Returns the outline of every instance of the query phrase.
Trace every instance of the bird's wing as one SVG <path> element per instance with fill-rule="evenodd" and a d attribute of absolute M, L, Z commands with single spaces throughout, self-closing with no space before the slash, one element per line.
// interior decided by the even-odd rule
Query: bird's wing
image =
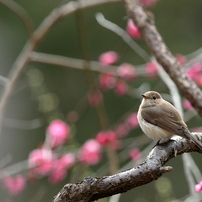
<path fill-rule="evenodd" d="M 161 103 L 157 105 L 154 107 L 148 107 L 142 108 L 141 114 L 143 119 L 149 123 L 164 129 L 175 134 L 183 137 L 187 139 L 189 139 L 190 138 L 186 136 L 188 129 L 186 125 L 182 119 L 179 113 L 170 103 L 165 101 L 164 103 Z M 171 106 L 168 108 L 163 107 L 165 103 L 165 102 Z"/>

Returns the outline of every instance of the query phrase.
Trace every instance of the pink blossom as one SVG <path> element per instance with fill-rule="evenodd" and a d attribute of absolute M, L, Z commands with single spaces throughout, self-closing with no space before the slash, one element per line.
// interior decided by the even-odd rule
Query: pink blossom
<path fill-rule="evenodd" d="M 25 187 L 26 183 L 25 179 L 22 175 L 18 175 L 14 177 L 8 176 L 10 177 L 5 177 L 3 180 L 4 185 L 10 193 L 14 195 L 18 195 Z"/>
<path fill-rule="evenodd" d="M 101 89 L 105 90 L 110 89 L 114 87 L 116 82 L 116 77 L 112 75 L 109 73 L 102 73 L 101 75 L 100 73 L 99 80 L 99 85 Z"/>
<path fill-rule="evenodd" d="M 122 80 L 118 80 L 115 87 L 115 93 L 120 96 L 122 96 L 126 94 L 127 94 L 128 90 L 128 86 L 126 82 Z"/>
<path fill-rule="evenodd" d="M 54 184 L 61 182 L 66 176 L 67 174 L 68 169 L 74 164 L 75 160 L 75 156 L 73 154 L 69 153 L 68 153 L 64 155 L 60 158 L 55 160 L 52 164 L 52 168 L 50 173 L 49 174 L 49 181 Z"/>
<path fill-rule="evenodd" d="M 141 151 L 137 148 L 132 148 L 131 150 L 130 148 L 129 154 L 130 158 L 135 161 L 137 161 L 141 159 L 142 157 Z"/>
<path fill-rule="evenodd" d="M 65 178 L 67 174 L 67 170 L 65 166 L 59 161 L 61 160 L 55 160 L 52 168 L 52 172 L 49 175 L 49 181 L 53 184 L 55 184 L 61 182 Z"/>
<path fill-rule="evenodd" d="M 187 72 L 188 76 L 192 79 L 196 81 L 198 80 L 198 76 L 201 74 L 202 68 L 202 63 L 200 62 L 195 62 Z"/>
<path fill-rule="evenodd" d="M 129 19 L 127 25 L 126 30 L 129 36 L 132 38 L 136 39 L 140 39 L 141 38 L 141 34 L 138 28 L 134 23 L 132 19 Z"/>
<path fill-rule="evenodd" d="M 100 105 L 102 102 L 103 104 L 103 98 L 104 100 L 102 92 L 99 90 L 97 90 L 88 94 L 88 102 L 90 105 L 90 106 L 94 107 Z"/>
<path fill-rule="evenodd" d="M 129 129 L 128 125 L 124 123 L 121 123 L 117 125 L 114 130 L 115 130 L 115 132 L 117 136 L 117 138 L 123 138 L 127 136 L 128 135 Z"/>
<path fill-rule="evenodd" d="M 187 99 L 186 98 L 183 102 L 183 105 L 184 109 L 188 110 L 192 110 L 193 108 L 193 107 L 189 100 Z"/>
<path fill-rule="evenodd" d="M 180 64 L 183 65 L 187 63 L 187 60 L 185 56 L 181 54 L 176 54 L 175 57 Z"/>
<path fill-rule="evenodd" d="M 29 154 L 28 161 L 31 167 L 35 167 L 34 170 L 37 173 L 42 175 L 46 175 L 51 171 L 53 160 L 54 162 L 54 157 L 52 151 L 50 150 L 45 149 L 41 148 L 43 149 L 38 149 L 34 150 Z"/>
<path fill-rule="evenodd" d="M 70 134 L 70 127 L 66 123 L 61 120 L 53 120 L 49 125 L 47 129 L 47 135 L 48 139 L 50 142 L 51 147 L 55 148 L 64 144 L 69 136 Z"/>
<path fill-rule="evenodd" d="M 149 7 L 154 5 L 158 0 L 141 0 L 141 2 L 144 6 Z"/>
<path fill-rule="evenodd" d="M 81 148 L 78 154 L 78 159 L 83 163 L 90 165 L 94 165 L 98 163 L 99 163 L 102 154 L 101 153 L 101 146 L 97 140 L 93 139 L 89 139 L 89 140 L 85 142 L 83 146 Z"/>
<path fill-rule="evenodd" d="M 139 125 L 137 117 L 137 113 L 131 113 L 133 114 L 129 115 L 126 121 L 126 122 L 131 129 L 137 128 Z"/>
<path fill-rule="evenodd" d="M 103 146 L 110 144 L 116 141 L 117 141 L 117 137 L 114 131 L 108 130 L 110 131 L 102 131 L 97 134 L 96 139 L 99 143 Z"/>
<path fill-rule="evenodd" d="M 146 64 L 146 72 L 150 75 L 148 76 L 155 77 L 158 73 L 157 69 L 158 67 L 155 62 L 150 62 Z"/>
<path fill-rule="evenodd" d="M 59 163 L 63 165 L 62 166 L 66 169 L 72 166 L 75 162 L 75 156 L 73 155 L 74 154 L 68 153 L 64 155 L 59 159 Z"/>
<path fill-rule="evenodd" d="M 135 71 L 135 67 L 133 65 L 126 63 L 124 63 L 118 67 L 117 72 L 117 73 L 119 76 L 128 80 L 134 80 L 136 76 Z"/>
<path fill-rule="evenodd" d="M 200 183 L 195 185 L 195 190 L 196 192 L 200 192 L 202 189 L 202 180 Z"/>
<path fill-rule="evenodd" d="M 106 66 L 111 65 L 117 62 L 117 61 L 119 57 L 117 53 L 113 51 L 108 51 L 110 52 L 106 52 L 100 55 L 99 57 L 99 61 L 102 65 Z"/>

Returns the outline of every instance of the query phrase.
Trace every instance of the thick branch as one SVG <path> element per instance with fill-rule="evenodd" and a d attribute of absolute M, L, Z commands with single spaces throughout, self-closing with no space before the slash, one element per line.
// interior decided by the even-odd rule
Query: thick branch
<path fill-rule="evenodd" d="M 140 30 L 144 39 L 157 61 L 159 62 L 175 83 L 185 97 L 190 100 L 192 104 L 202 117 L 202 93 L 200 89 L 196 85 L 187 75 L 180 64 L 178 63 L 176 59 L 169 50 L 163 40 L 161 36 L 158 32 L 155 26 L 154 21 L 150 14 L 143 9 L 138 0 L 123 0 L 123 1 L 128 12 L 129 17 L 134 20 L 134 21 Z"/>
<path fill-rule="evenodd" d="M 88 202 L 93 201 L 116 194 L 125 192 L 131 189 L 148 183 L 159 178 L 163 174 L 168 172 L 172 170 L 172 167 L 169 166 L 163 167 L 165 163 L 174 157 L 182 154 L 186 152 L 191 152 L 195 151 L 201 153 L 202 151 L 192 143 L 180 137 L 176 137 L 175 141 L 170 141 L 166 144 L 157 146 L 152 150 L 143 163 L 138 166 L 111 176 L 106 176 L 101 178 L 89 177 L 85 178 L 82 182 L 73 184 L 66 184 L 62 190 L 58 193 L 53 202 L 79 202 L 77 201 Z M 202 140 L 202 136 L 200 136 L 200 140 Z"/>

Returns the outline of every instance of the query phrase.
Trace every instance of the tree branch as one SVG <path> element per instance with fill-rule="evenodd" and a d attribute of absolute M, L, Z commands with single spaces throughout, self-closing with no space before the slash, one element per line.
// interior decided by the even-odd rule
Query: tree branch
<path fill-rule="evenodd" d="M 129 16 L 135 23 L 138 27 L 146 43 L 154 56 L 175 83 L 182 93 L 191 103 L 196 109 L 200 116 L 202 116 L 202 92 L 197 86 L 187 75 L 180 64 L 178 63 L 176 59 L 169 50 L 155 26 L 154 21 L 150 14 L 143 9 L 138 0 L 123 0 Z"/>
<path fill-rule="evenodd" d="M 147 157 L 145 161 L 141 164 L 135 167 L 125 171 L 110 176 L 106 176 L 101 178 L 93 177 L 87 177 L 81 182 L 73 184 L 70 183 L 65 185 L 61 191 L 54 198 L 53 202 L 79 202 L 77 201 L 88 202 L 93 201 L 116 194 L 125 192 L 131 189 L 148 183 L 159 178 L 163 174 L 171 171 L 173 167 L 167 166 L 163 167 L 166 162 L 175 157 L 184 153 L 189 152 L 197 152 L 202 153 L 202 151 L 192 143 L 185 139 L 177 136 L 174 141 L 172 140 L 162 145 L 155 146 Z M 192 133 L 202 141 L 202 134 L 197 133 Z"/>
<path fill-rule="evenodd" d="M 73 69 L 84 70 L 83 64 L 85 61 L 81 59 L 71 58 L 69 57 L 52 54 L 43 53 L 37 52 L 32 52 L 29 57 L 31 62 L 36 62 L 44 64 L 55 65 Z M 97 61 L 89 61 L 90 67 L 90 69 L 88 70 L 93 71 L 99 73 L 108 73 L 115 76 L 118 76 L 117 71 L 118 66 L 111 65 L 106 67 L 99 62 Z M 139 76 L 146 76 L 147 73 L 144 67 L 145 67 L 144 63 L 143 65 L 140 65 L 136 66 L 136 75 Z"/>

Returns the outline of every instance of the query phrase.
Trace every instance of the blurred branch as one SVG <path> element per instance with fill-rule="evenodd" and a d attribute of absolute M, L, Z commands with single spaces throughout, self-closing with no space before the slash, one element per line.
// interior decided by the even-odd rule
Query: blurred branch
<path fill-rule="evenodd" d="M 35 27 L 32 20 L 29 15 L 19 4 L 12 0 L 0 0 L 0 4 L 1 3 L 4 5 L 16 14 L 20 19 L 23 23 L 29 36 L 30 37 L 31 37 L 34 31 Z"/>
<path fill-rule="evenodd" d="M 30 61 L 29 57 L 32 51 L 34 51 L 36 48 L 46 35 L 53 27 L 60 20 L 66 16 L 71 14 L 80 9 L 84 9 L 95 6 L 108 3 L 118 2 L 120 0 L 99 0 L 95 1 L 91 0 L 82 0 L 78 1 L 70 2 L 60 7 L 53 10 L 44 20 L 41 24 L 34 32 L 32 36 L 27 42 L 16 60 L 13 65 L 8 77 L 9 80 L 3 92 L 0 104 L 0 128 L 1 130 L 2 123 L 2 119 L 6 106 L 8 99 L 14 88 L 18 79 L 21 75 L 26 66 Z"/>
<path fill-rule="evenodd" d="M 121 37 L 131 49 L 135 51 L 145 62 L 149 62 L 150 60 L 150 55 L 148 55 L 146 51 L 145 51 L 127 34 L 127 32 L 114 23 L 110 22 L 109 20 L 105 19 L 103 14 L 99 13 L 96 14 L 96 19 L 100 25 L 112 31 Z"/>
<path fill-rule="evenodd" d="M 77 201 L 87 202 L 94 201 L 106 197 L 125 192 L 136 187 L 144 185 L 157 179 L 163 174 L 171 171 L 173 167 L 167 166 L 163 167 L 165 163 L 178 155 L 189 152 L 197 152 L 202 153 L 202 151 L 192 143 L 181 137 L 176 137 L 174 141 L 172 140 L 162 145 L 154 147 L 149 154 L 144 162 L 137 166 L 128 170 L 109 176 L 105 176 L 101 178 L 93 177 L 87 177 L 81 182 L 73 184 L 66 184 L 62 190 L 54 198 L 53 202 L 79 202 Z M 202 141 L 202 133 L 191 133 L 195 135 Z"/>
<path fill-rule="evenodd" d="M 187 153 L 186 153 L 182 155 L 182 157 L 183 165 L 186 179 L 187 179 L 190 195 L 191 195 L 193 200 L 196 201 L 198 200 L 198 194 L 195 192 L 194 187 L 195 184 L 194 177 L 192 176 L 195 175 L 199 177 L 195 179 L 201 179 L 201 175 L 199 169 L 195 163 L 191 155 Z M 184 117 L 183 110 L 181 102 L 181 98 L 178 91 L 177 87 L 173 81 L 164 70 L 160 65 L 157 69 L 162 80 L 165 83 L 169 90 L 175 107 L 179 111 L 182 116 L 183 117 Z M 158 65 L 157 63 L 156 61 L 156 65 Z M 191 174 L 193 173 L 193 175 Z M 190 166 L 191 165 L 193 166 Z"/>
<path fill-rule="evenodd" d="M 82 70 L 84 70 L 83 66 L 84 60 L 80 59 L 73 58 L 57 55 L 49 54 L 45 53 L 33 52 L 30 55 L 30 61 L 35 62 L 37 62 L 47 64 L 60 66 L 70 68 Z M 107 66 L 107 68 L 100 63 L 101 62 L 93 61 L 89 61 L 90 67 L 90 71 L 92 71 L 100 73 L 108 73 L 116 76 L 117 74 L 116 69 L 117 71 L 118 66 L 111 66 L 113 65 Z M 137 76 L 145 76 L 147 73 L 145 68 L 145 65 L 138 65 L 135 70 Z"/>
<path fill-rule="evenodd" d="M 38 118 L 30 120 L 21 120 L 8 118 L 4 118 L 4 122 L 5 126 L 9 127 L 10 128 L 20 129 L 25 130 L 31 130 L 36 129 L 43 126 L 44 122 L 45 121 L 41 118 Z"/>
<path fill-rule="evenodd" d="M 161 79 L 166 85 L 170 92 L 172 98 L 173 104 L 175 107 L 180 113 L 183 118 L 183 110 L 181 102 L 181 98 L 178 91 L 177 87 L 173 81 L 165 71 L 162 67 L 163 66 L 159 65 L 156 61 L 152 61 L 155 62 L 156 66 L 158 66 L 157 70 L 158 70 L 159 75 Z"/>
<path fill-rule="evenodd" d="M 185 97 L 188 99 L 198 112 L 201 117 L 202 115 L 202 92 L 197 86 L 187 75 L 184 71 L 182 67 L 177 61 L 176 59 L 168 49 L 161 36 L 158 32 L 155 26 L 154 21 L 151 14 L 143 9 L 138 0 L 123 0 L 129 16 L 135 23 L 138 27 L 144 39 L 157 61 L 161 64 L 164 69 L 175 83 Z"/>

